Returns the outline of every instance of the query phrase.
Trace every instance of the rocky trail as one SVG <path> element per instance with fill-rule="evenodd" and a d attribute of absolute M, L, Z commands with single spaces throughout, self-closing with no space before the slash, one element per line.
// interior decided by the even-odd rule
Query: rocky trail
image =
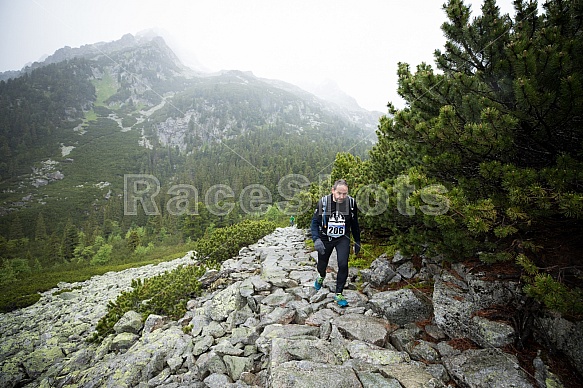
<path fill-rule="evenodd" d="M 132 279 L 151 277 L 193 261 L 189 256 L 165 263 L 97 276 L 85 282 L 65 284 L 45 293 L 35 305 L 0 316 L 0 387 L 221 387 L 371 387 L 536 387 L 559 381 L 540 357 L 534 358 L 532 368 L 521 367 L 516 356 L 506 350 L 517 334 L 509 323 L 488 319 L 477 312 L 495 305 L 510 305 L 520 287 L 511 281 L 486 281 L 459 264 L 446 271 L 437 259 L 424 258 L 421 267 L 401 255 L 378 258 L 369 269 L 361 272 L 363 283 L 356 287 L 357 272 L 352 268 L 345 294 L 350 306 L 341 309 L 334 302 L 335 270 L 332 266 L 321 291 L 314 290 L 316 254 L 305 249 L 305 230 L 290 227 L 278 229 L 255 244 L 242 249 L 238 256 L 223 263 L 220 271 L 209 271 L 200 279 L 207 289 L 205 294 L 188 302 L 187 314 L 177 321 L 151 314 L 144 323 L 138 313 L 128 311 L 115 327 L 116 334 L 109 336 L 99 345 L 86 342 L 99 320 L 106 312 L 107 303 L 129 287 Z M 537 323 L 573 361 L 573 365 L 583 365 L 581 325 L 550 316 Z M 413 285 L 425 280 L 433 281 L 433 290 L 424 293 L 412 286 L 383 292 L 381 287 L 394 282 L 404 282 Z M 474 344 L 471 348 L 456 346 L 462 341 Z"/>

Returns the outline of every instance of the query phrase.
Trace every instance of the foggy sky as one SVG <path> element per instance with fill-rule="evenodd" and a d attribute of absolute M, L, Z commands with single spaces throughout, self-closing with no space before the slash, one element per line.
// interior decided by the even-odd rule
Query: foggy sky
<path fill-rule="evenodd" d="M 332 80 L 364 108 L 384 112 L 389 101 L 400 107 L 404 105 L 397 93 L 397 62 L 407 62 L 413 67 L 422 62 L 433 64 L 433 51 L 442 48 L 445 41 L 440 26 L 446 19 L 442 6 L 445 0 L 264 0 L 19 0 L 0 0 L 0 71 L 17 70 L 64 46 L 77 47 L 87 44 L 117 40 L 127 33 L 135 34 L 146 29 L 155 29 L 164 33 L 167 41 L 186 65 L 212 71 L 227 69 L 251 71 L 258 77 L 279 79 L 302 86 Z M 512 0 L 497 0 L 502 12 L 514 15 Z M 466 0 L 466 4 L 472 4 L 473 15 L 480 13 L 481 0 Z"/>

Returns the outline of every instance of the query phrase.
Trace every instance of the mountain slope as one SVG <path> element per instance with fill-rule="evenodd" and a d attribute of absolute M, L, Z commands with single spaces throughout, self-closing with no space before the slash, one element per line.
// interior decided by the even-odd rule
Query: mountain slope
<path fill-rule="evenodd" d="M 122 198 L 124 191 L 124 174 L 147 174 L 155 176 L 166 189 L 173 184 L 189 184 L 203 194 L 215 184 L 228 184 L 237 193 L 248 185 L 257 184 L 266 187 L 278 200 L 277 182 L 288 173 L 301 174 L 311 181 L 328 172 L 337 152 L 348 150 L 363 157 L 374 139 L 374 120 L 359 118 L 294 86 L 277 81 L 261 79 L 250 73 L 227 71 L 214 74 L 200 74 L 185 68 L 161 38 L 135 38 L 127 34 L 119 41 L 58 50 L 44 62 L 24 69 L 19 77 L 0 82 L 0 141 L 1 159 L 0 234 L 8 238 L 20 234 L 12 232 L 16 214 L 22 223 L 34 224 L 40 212 L 53 220 L 48 232 L 61 230 L 69 216 L 77 224 L 86 220 L 92 211 L 111 205 L 112 200 Z M 32 237 L 31 228 L 23 232 L 25 236 Z"/>

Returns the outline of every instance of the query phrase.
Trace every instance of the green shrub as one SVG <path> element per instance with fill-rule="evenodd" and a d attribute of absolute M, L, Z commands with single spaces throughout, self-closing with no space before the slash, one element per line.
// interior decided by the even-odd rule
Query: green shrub
<path fill-rule="evenodd" d="M 131 310 L 138 312 L 144 317 L 154 314 L 166 316 L 177 319 L 185 314 L 187 301 L 200 294 L 200 284 L 197 280 L 207 271 L 204 266 L 189 265 L 179 267 L 174 270 L 145 280 L 137 279 L 132 281 L 132 290 L 124 292 L 113 302 L 109 302 L 107 314 L 97 323 L 96 331 L 90 341 L 97 342 L 113 332 L 113 327 L 125 313 Z"/>
<path fill-rule="evenodd" d="M 253 243 L 262 237 L 274 231 L 276 227 L 273 222 L 265 221 L 244 220 L 240 223 L 219 229 L 214 229 L 210 234 L 195 242 L 193 249 L 196 253 L 197 258 L 211 266 L 216 266 L 225 261 L 237 255 L 240 249 Z"/>
<path fill-rule="evenodd" d="M 94 334 L 89 340 L 93 342 L 98 342 L 113 332 L 113 327 L 126 312 L 132 310 L 139 312 L 144 317 L 153 314 L 168 316 L 176 320 L 185 314 L 187 301 L 200 295 L 201 289 L 198 280 L 206 271 L 209 265 L 218 265 L 224 261 L 237 255 L 240 249 L 253 243 L 259 239 L 275 230 L 275 224 L 267 221 L 255 221 L 247 220 L 240 223 L 219 229 L 215 229 L 207 236 L 194 244 L 194 249 L 200 261 L 205 261 L 207 265 L 182 266 L 170 272 L 144 280 L 137 279 L 132 281 L 132 290 L 122 293 L 115 302 L 108 303 L 108 312 L 98 323 Z"/>
<path fill-rule="evenodd" d="M 100 265 L 107 264 L 110 260 L 113 247 L 109 244 L 104 244 L 104 245 L 100 247 L 96 254 L 95 254 L 91 260 L 90 264 L 93 265 Z"/>
<path fill-rule="evenodd" d="M 570 288 L 554 278 L 548 273 L 542 273 L 540 269 L 524 254 L 519 254 L 516 261 L 524 270 L 525 274 L 523 278 L 525 282 L 524 290 L 526 294 L 545 305 L 545 307 L 558 312 L 569 318 L 581 319 L 583 316 L 583 289 L 576 287 Z"/>

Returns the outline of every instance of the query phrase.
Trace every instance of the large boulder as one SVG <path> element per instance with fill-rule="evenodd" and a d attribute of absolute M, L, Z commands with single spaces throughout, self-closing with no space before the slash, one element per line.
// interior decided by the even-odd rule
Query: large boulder
<path fill-rule="evenodd" d="M 433 296 L 434 318 L 435 323 L 451 338 L 468 338 L 483 347 L 502 347 L 512 343 L 516 337 L 513 327 L 503 322 L 495 322 L 476 315 L 479 310 L 495 305 L 505 305 L 510 303 L 516 294 L 512 293 L 513 284 L 509 283 L 505 286 L 504 282 L 486 282 L 476 279 L 471 275 L 467 275 L 468 282 L 462 280 L 450 273 L 444 271 L 442 275 L 435 280 Z"/>
<path fill-rule="evenodd" d="M 303 361 L 291 361 L 278 365 L 271 370 L 269 386 L 281 388 L 327 388 L 331 387 L 340 388 L 362 388 L 362 385 L 353 369 L 344 367 L 341 365 L 333 365 L 301 360 Z"/>
<path fill-rule="evenodd" d="M 404 325 L 408 323 L 424 320 L 432 317 L 433 309 L 430 300 L 419 292 L 415 292 L 410 289 L 402 289 L 394 291 L 386 291 L 375 294 L 369 301 L 370 304 L 375 312 L 381 315 L 390 322 L 397 325 Z"/>
<path fill-rule="evenodd" d="M 392 327 L 383 319 L 373 317 L 365 316 L 361 314 L 351 314 L 347 313 L 333 320 L 333 324 L 336 325 L 340 333 L 347 339 L 352 340 L 354 339 L 359 340 L 383 347 L 388 343 L 390 333 L 397 327 Z"/>
<path fill-rule="evenodd" d="M 503 388 L 507 387 L 522 388 L 533 388 L 532 384 L 528 378 L 526 372 L 520 368 L 518 361 L 515 356 L 505 353 L 498 349 L 470 349 L 457 356 L 444 359 L 444 364 L 452 377 L 459 385 L 475 388 Z"/>
<path fill-rule="evenodd" d="M 576 368 L 579 373 L 583 375 L 583 321 L 573 322 L 558 316 L 547 313 L 546 315 L 535 320 L 535 324 L 539 332 L 538 336 L 545 338 L 540 338 L 541 343 L 548 341 L 557 349 L 563 352 L 570 360 L 572 365 Z"/>
<path fill-rule="evenodd" d="M 394 269 L 386 255 L 382 255 L 371 263 L 370 268 L 361 270 L 360 274 L 364 282 L 369 282 L 373 286 L 377 287 L 388 284 L 391 280 L 395 277 L 396 273 Z"/>
<path fill-rule="evenodd" d="M 211 318 L 212 320 L 221 322 L 226 320 L 231 313 L 240 309 L 247 304 L 246 298 L 242 297 L 239 288 L 241 283 L 237 282 L 220 291 L 206 304 L 205 304 L 207 316 Z"/>
<path fill-rule="evenodd" d="M 141 314 L 135 311 L 130 310 L 124 314 L 120 320 L 115 324 L 113 328 L 116 333 L 129 333 L 138 334 L 143 327 L 143 323 Z"/>

